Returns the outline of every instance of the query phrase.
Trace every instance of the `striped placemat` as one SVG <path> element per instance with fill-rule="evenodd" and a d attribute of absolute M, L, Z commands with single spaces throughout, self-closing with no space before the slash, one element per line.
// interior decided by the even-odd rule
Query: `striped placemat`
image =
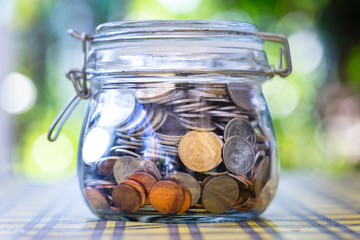
<path fill-rule="evenodd" d="M 124 239 L 158 240 L 165 239 L 181 240 L 190 239 L 198 240 L 203 239 L 312 239 L 360 239 L 360 175 L 338 179 L 316 175 L 296 173 L 297 174 L 286 174 L 282 177 L 276 198 L 267 211 L 257 219 L 249 219 L 245 221 L 221 223 L 177 224 L 146 223 L 98 220 L 88 209 L 82 198 L 76 179 L 70 179 L 55 184 L 39 185 L 27 181 L 5 182 L 0 185 L 0 240 L 13 239 L 89 239 L 97 240 Z"/>

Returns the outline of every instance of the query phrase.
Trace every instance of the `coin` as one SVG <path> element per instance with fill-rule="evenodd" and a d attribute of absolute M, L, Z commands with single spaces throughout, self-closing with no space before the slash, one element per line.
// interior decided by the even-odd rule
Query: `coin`
<path fill-rule="evenodd" d="M 226 141 L 223 150 L 223 156 L 225 165 L 228 170 L 238 175 L 245 174 L 251 170 L 254 164 L 254 160 L 255 156 L 254 151 L 252 147 L 248 141 L 243 138 L 239 136 L 232 136 Z"/>
<path fill-rule="evenodd" d="M 124 124 L 121 124 L 123 125 L 116 130 L 119 132 L 125 133 L 128 132 L 133 132 L 139 128 L 140 128 L 140 125 L 144 123 L 146 118 L 147 118 L 147 112 L 145 108 L 141 105 L 137 107 L 132 117 Z"/>
<path fill-rule="evenodd" d="M 108 156 L 110 157 L 106 157 L 101 159 L 100 158 L 97 164 L 97 168 L 99 172 L 102 176 L 109 177 L 107 178 L 112 179 L 114 178 L 113 173 L 113 168 L 115 161 L 119 158 L 116 156 Z"/>
<path fill-rule="evenodd" d="M 118 152 L 131 155 L 137 158 L 141 157 L 142 156 L 138 154 L 128 150 L 119 148 L 114 149 L 116 153 L 117 152 Z"/>
<path fill-rule="evenodd" d="M 184 118 L 179 118 L 180 122 L 180 123 L 182 126 L 191 130 L 198 131 L 202 131 L 207 132 L 214 131 L 216 128 L 216 126 L 211 123 L 213 122 L 210 122 L 204 119 L 204 120 L 199 119 L 190 121 Z"/>
<path fill-rule="evenodd" d="M 259 196 L 264 187 L 269 180 L 271 176 L 271 161 L 269 156 L 262 158 L 261 160 L 255 168 L 254 172 L 253 181 L 252 191 L 254 196 Z"/>
<path fill-rule="evenodd" d="M 141 163 L 142 163 L 144 168 L 146 172 L 150 174 L 154 177 L 159 181 L 161 180 L 161 175 L 158 169 L 155 164 L 151 161 L 145 158 L 141 158 Z"/>
<path fill-rule="evenodd" d="M 178 119 L 173 113 L 169 112 L 166 122 L 157 130 L 157 134 L 160 138 L 161 135 L 170 136 L 179 136 L 181 139 L 181 137 L 184 133 L 184 127 L 181 126 Z"/>
<path fill-rule="evenodd" d="M 150 193 L 150 202 L 151 204 L 157 211 L 165 213 L 175 213 L 179 211 L 182 207 L 184 203 L 184 193 L 181 187 L 177 184 L 171 181 L 160 181 L 153 185 L 153 186 Z"/>
<path fill-rule="evenodd" d="M 190 207 L 191 206 L 192 206 L 199 201 L 201 194 L 201 188 L 198 182 L 195 178 L 188 174 L 180 172 L 173 172 L 175 173 L 171 173 L 164 177 L 165 180 L 170 180 L 175 182 L 184 186 L 191 192 L 192 200 Z"/>
<path fill-rule="evenodd" d="M 122 92 L 118 90 L 111 90 L 104 92 L 106 98 L 104 104 L 103 109 L 100 116 L 99 123 L 100 126 L 109 127 L 120 125 L 124 123 L 131 117 L 134 112 L 136 108 L 136 101 L 134 95 L 130 92 Z"/>
<path fill-rule="evenodd" d="M 178 185 L 182 188 L 184 195 L 184 202 L 182 206 L 178 212 L 179 213 L 183 213 L 187 211 L 190 207 L 192 202 L 192 196 L 190 190 L 186 187 L 182 185 Z"/>
<path fill-rule="evenodd" d="M 142 86 L 146 88 L 140 88 L 136 89 L 135 93 L 135 97 L 139 100 L 148 100 L 157 99 L 165 96 L 170 94 L 175 90 L 174 85 L 167 85 L 167 86 L 160 84 L 152 84 L 152 86 Z"/>
<path fill-rule="evenodd" d="M 84 193 L 88 201 L 91 206 L 95 211 L 100 210 L 108 209 L 110 205 L 105 195 L 98 190 L 94 188 L 90 187 L 86 187 L 84 190 Z"/>
<path fill-rule="evenodd" d="M 120 185 L 115 188 L 114 189 L 112 193 L 112 198 L 114 203 L 119 210 L 126 213 L 132 213 L 137 212 L 141 205 L 141 197 L 138 191 L 134 188 L 128 185 L 122 184 L 124 185 Z"/>
<path fill-rule="evenodd" d="M 228 176 L 222 175 L 224 176 L 213 177 L 207 182 L 203 188 L 202 193 L 202 202 L 206 210 L 212 213 L 221 214 L 219 213 L 224 213 L 230 209 L 234 206 L 239 197 L 239 188 L 237 182 L 232 178 Z"/>
<path fill-rule="evenodd" d="M 237 118 L 235 118 L 230 121 L 227 124 L 224 131 L 224 135 L 225 141 L 230 137 L 234 136 L 238 136 L 242 137 L 248 141 L 253 147 L 256 141 L 256 136 L 255 131 L 251 124 L 246 120 Z"/>
<path fill-rule="evenodd" d="M 204 107 L 208 104 L 205 102 L 198 102 L 194 103 L 188 104 L 177 106 L 179 107 L 175 107 L 173 111 L 174 113 L 178 113 L 185 112 L 198 109 L 202 107 Z"/>
<path fill-rule="evenodd" d="M 107 149 L 110 141 L 110 135 L 108 131 L 102 128 L 96 127 L 95 127 L 88 132 L 83 143 L 82 152 L 83 161 L 88 164 L 92 164 L 93 163 L 103 156 Z"/>
<path fill-rule="evenodd" d="M 116 181 L 118 184 L 120 183 L 134 173 L 139 171 L 143 171 L 145 170 L 142 164 L 136 159 L 130 156 L 122 156 L 124 157 L 119 157 L 115 162 L 113 167 L 113 171 L 114 177 Z"/>
<path fill-rule="evenodd" d="M 127 179 L 135 181 L 141 184 L 145 190 L 147 198 L 145 202 L 145 204 L 149 204 L 150 203 L 149 196 L 150 191 L 153 186 L 157 181 L 153 176 L 147 173 L 143 172 L 137 172 L 133 174 Z"/>
<path fill-rule="evenodd" d="M 258 105 L 259 107 L 259 101 L 256 95 L 256 91 L 248 85 L 246 85 L 242 83 L 233 82 L 229 82 L 228 85 L 228 92 L 230 97 L 237 106 L 243 109 L 248 110 L 254 110 Z"/>
<path fill-rule="evenodd" d="M 141 201 L 140 207 L 141 207 L 145 204 L 146 198 L 147 197 L 146 194 L 145 190 L 141 184 L 135 181 L 131 180 L 124 180 L 118 185 L 127 185 L 132 187 L 136 190 L 137 190 L 140 195 Z"/>
<path fill-rule="evenodd" d="M 215 136 L 208 132 L 203 132 L 191 131 L 184 135 L 179 144 L 179 156 L 183 164 L 188 168 L 195 171 L 200 172 L 204 172 L 208 171 L 217 166 L 221 159 L 221 146 L 218 139 Z"/>

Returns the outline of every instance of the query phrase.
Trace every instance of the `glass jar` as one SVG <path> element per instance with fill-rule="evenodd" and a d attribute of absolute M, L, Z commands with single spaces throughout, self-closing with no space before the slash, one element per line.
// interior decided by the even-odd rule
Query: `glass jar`
<path fill-rule="evenodd" d="M 176 20 L 168 21 L 115 22 L 100 25 L 93 36 L 72 31 L 72 35 L 83 40 L 84 64 L 82 71 L 71 70 L 67 76 L 73 81 L 77 94 L 60 116 L 69 114 L 80 98 L 88 99 L 88 106 L 79 143 L 78 158 L 78 170 L 81 188 L 87 203 L 94 213 L 103 219 L 163 222 L 187 222 L 236 221 L 245 217 L 256 216 L 263 212 L 273 199 L 277 188 L 279 176 L 279 162 L 275 135 L 269 111 L 261 89 L 261 84 L 276 74 L 284 77 L 291 73 L 291 61 L 287 39 L 280 35 L 257 32 L 255 25 L 243 22 Z M 280 65 L 277 69 L 269 65 L 263 48 L 264 40 L 279 42 L 285 46 L 285 51 L 280 47 Z M 281 66 L 286 62 L 286 67 Z"/>

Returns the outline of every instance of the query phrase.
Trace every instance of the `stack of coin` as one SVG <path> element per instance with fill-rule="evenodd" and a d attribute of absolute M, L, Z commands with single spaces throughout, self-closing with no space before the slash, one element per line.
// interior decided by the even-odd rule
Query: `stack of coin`
<path fill-rule="evenodd" d="M 254 89 L 242 83 L 217 84 L 158 83 L 139 85 L 136 89 L 113 93 L 108 96 L 116 99 L 103 101 L 103 112 L 98 109 L 90 116 L 94 117 L 88 129 L 99 127 L 109 132 L 109 136 L 116 136 L 98 160 L 84 161 L 86 167 L 85 176 L 85 194 L 93 208 L 98 211 L 106 209 L 128 213 L 134 213 L 150 207 L 155 211 L 166 213 L 197 212 L 223 213 L 231 209 L 241 210 L 248 202 L 254 202 L 266 188 L 271 177 L 272 171 L 274 147 L 272 134 L 267 125 L 269 120 L 264 118 L 264 108 L 260 97 Z M 111 109 L 117 109 L 106 105 L 112 103 L 124 108 L 124 112 L 110 114 Z"/>

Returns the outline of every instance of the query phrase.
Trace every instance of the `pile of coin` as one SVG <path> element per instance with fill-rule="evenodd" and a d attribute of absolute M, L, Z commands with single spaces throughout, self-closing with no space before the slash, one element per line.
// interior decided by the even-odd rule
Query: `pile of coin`
<path fill-rule="evenodd" d="M 90 142 L 85 139 L 93 131 L 100 128 L 108 131 L 110 138 L 106 150 L 96 151 L 96 146 L 83 146 L 83 149 L 95 149 L 96 157 L 88 157 L 91 161 L 84 159 L 85 172 L 84 177 L 84 192 L 90 205 L 97 211 L 110 209 L 115 212 L 134 213 L 140 210 L 150 210 L 164 213 L 205 212 L 220 214 L 232 209 L 242 210 L 249 200 L 258 198 L 264 190 L 272 176 L 274 148 L 274 140 L 267 117 L 266 109 L 258 91 L 243 83 L 232 83 L 225 84 L 172 84 L 168 83 L 142 84 L 133 89 L 114 89 L 100 93 L 97 106 L 90 115 L 88 131 L 83 144 Z M 82 152 L 87 156 L 92 154 Z"/>

